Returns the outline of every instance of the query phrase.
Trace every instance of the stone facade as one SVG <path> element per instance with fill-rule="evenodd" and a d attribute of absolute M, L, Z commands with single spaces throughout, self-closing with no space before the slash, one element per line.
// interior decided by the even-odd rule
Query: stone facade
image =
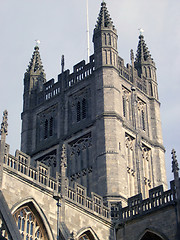
<path fill-rule="evenodd" d="M 158 94 L 155 64 L 145 43 L 144 36 L 140 34 L 136 57 L 131 49 L 131 64 L 124 65 L 124 60 L 118 55 L 117 46 L 118 35 L 108 12 L 105 2 L 103 0 L 93 36 L 94 53 L 90 58 L 88 63 L 82 61 L 73 67 L 73 72 L 64 69 L 64 65 L 62 61 L 62 71 L 58 76 L 57 82 L 52 79 L 47 82 L 40 56 L 39 47 L 35 47 L 30 63 L 24 75 L 24 86 L 21 140 L 21 151 L 16 151 L 15 157 L 9 154 L 9 146 L 6 142 L 7 124 L 7 115 L 5 113 L 1 129 L 0 182 L 2 197 L 7 203 L 6 212 L 12 213 L 16 222 L 22 238 L 27 240 L 42 239 L 54 239 L 59 235 L 61 239 L 91 240 L 98 239 L 112 240 L 117 239 L 122 240 L 133 238 L 138 240 L 152 239 L 153 234 L 159 234 L 161 240 L 169 239 L 176 240 L 172 232 L 176 232 L 178 218 L 179 204 L 178 188 L 179 177 L 175 176 L 176 182 L 171 184 L 171 189 L 167 191 L 167 187 L 163 144 L 161 128 L 160 109 Z M 15 239 L 12 234 L 11 227 L 13 219 L 5 221 L 3 217 L 4 212 L 0 211 L 0 216 L 2 220 L 1 233 L 5 238 Z M 173 223 L 172 229 L 167 231 L 168 221 L 163 223 L 163 219 L 170 214 L 169 220 Z"/>

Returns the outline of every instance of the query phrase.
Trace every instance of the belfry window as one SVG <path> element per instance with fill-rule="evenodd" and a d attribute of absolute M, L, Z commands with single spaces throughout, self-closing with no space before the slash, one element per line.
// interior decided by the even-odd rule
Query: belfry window
<path fill-rule="evenodd" d="M 87 101 L 84 97 L 82 100 L 83 101 L 78 101 L 76 107 L 76 114 L 77 122 L 79 122 L 84 119 L 86 119 L 87 115 Z"/>

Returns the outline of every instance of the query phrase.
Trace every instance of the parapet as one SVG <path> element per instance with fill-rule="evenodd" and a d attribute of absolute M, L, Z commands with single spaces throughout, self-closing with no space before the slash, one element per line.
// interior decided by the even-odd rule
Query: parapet
<path fill-rule="evenodd" d="M 8 174 L 14 175 L 22 181 L 27 182 L 30 184 L 34 185 L 42 191 L 48 192 L 53 197 L 54 193 L 61 193 L 61 177 L 60 173 L 56 172 L 56 178 L 50 177 L 50 167 L 49 167 L 42 163 L 37 161 L 36 167 L 31 166 L 31 158 L 26 154 L 18 150 L 17 150 L 14 157 L 7 152 L 4 157 L 3 170 L 5 172 Z M 87 192 L 86 188 L 75 182 L 73 187 L 70 187 L 67 177 L 65 180 L 65 195 L 61 196 L 70 204 L 75 204 L 79 207 L 96 215 L 102 218 L 107 221 L 111 221 L 110 208 L 104 205 L 102 197 L 92 192 L 91 197 L 87 196 Z"/>
<path fill-rule="evenodd" d="M 152 189 L 149 190 L 149 198 L 145 199 L 142 199 L 142 194 L 139 194 L 132 197 L 128 199 L 128 206 L 123 208 L 120 206 L 113 206 L 111 214 L 112 218 L 112 220 L 116 222 L 125 223 L 125 222 L 150 213 L 159 209 L 161 209 L 167 206 L 174 205 L 177 199 L 176 198 L 174 183 L 172 180 L 171 184 L 171 188 L 167 191 L 163 192 L 163 186 L 161 185 Z"/>

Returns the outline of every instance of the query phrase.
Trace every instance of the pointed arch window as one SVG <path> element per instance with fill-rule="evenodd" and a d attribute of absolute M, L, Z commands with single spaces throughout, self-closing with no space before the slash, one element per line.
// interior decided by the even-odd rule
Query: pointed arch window
<path fill-rule="evenodd" d="M 108 37 L 108 45 L 111 45 L 111 36 L 108 32 L 107 39 Z"/>
<path fill-rule="evenodd" d="M 155 240 L 163 240 L 163 238 L 158 235 L 157 234 L 150 231 L 147 231 L 141 239 L 142 240 L 152 239 Z"/>
<path fill-rule="evenodd" d="M 21 235 L 23 240 L 47 240 L 48 238 L 48 236 L 46 234 L 46 232 L 42 223 L 41 222 L 40 218 L 33 212 L 29 206 L 24 206 L 19 209 L 14 213 L 14 217 Z"/>
<path fill-rule="evenodd" d="M 81 235 L 78 239 L 79 240 L 95 240 L 94 236 L 93 235 L 90 231 L 87 231 L 87 232 Z"/>

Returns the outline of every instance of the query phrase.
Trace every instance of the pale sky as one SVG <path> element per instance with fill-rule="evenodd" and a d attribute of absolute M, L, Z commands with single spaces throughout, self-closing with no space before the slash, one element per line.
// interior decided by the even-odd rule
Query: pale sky
<path fill-rule="evenodd" d="M 20 148 L 20 140 L 21 124 L 20 115 L 22 111 L 23 83 L 23 76 L 31 58 L 36 39 L 41 39 L 40 50 L 41 57 L 48 81 L 53 78 L 57 81 L 57 76 L 60 72 L 60 63 L 61 55 L 65 54 L 65 68 L 72 70 L 72 66 L 82 60 L 87 58 L 86 29 L 86 0 L 17 0 L 0 0 L 0 76 L 1 82 L 0 105 L 0 120 L 3 112 L 6 108 L 9 113 L 9 127 L 7 141 L 10 146 L 10 152 L 14 155 L 15 150 Z M 125 63 L 129 63 L 130 49 L 137 50 L 138 37 L 139 33 L 138 29 L 143 27 L 145 40 L 153 58 L 156 64 L 159 89 L 159 96 L 161 104 L 161 114 L 164 143 L 166 150 L 166 164 L 168 181 L 172 179 L 171 166 L 171 149 L 176 148 L 179 163 L 180 161 L 180 54 L 180 33 L 179 29 L 180 21 L 180 0 L 106 0 L 107 6 L 110 14 L 118 33 L 118 48 L 119 54 L 125 61 Z M 99 13 L 101 1 L 93 0 L 89 0 L 89 20 L 90 26 L 91 54 L 93 54 L 92 36 L 94 27 Z"/>

